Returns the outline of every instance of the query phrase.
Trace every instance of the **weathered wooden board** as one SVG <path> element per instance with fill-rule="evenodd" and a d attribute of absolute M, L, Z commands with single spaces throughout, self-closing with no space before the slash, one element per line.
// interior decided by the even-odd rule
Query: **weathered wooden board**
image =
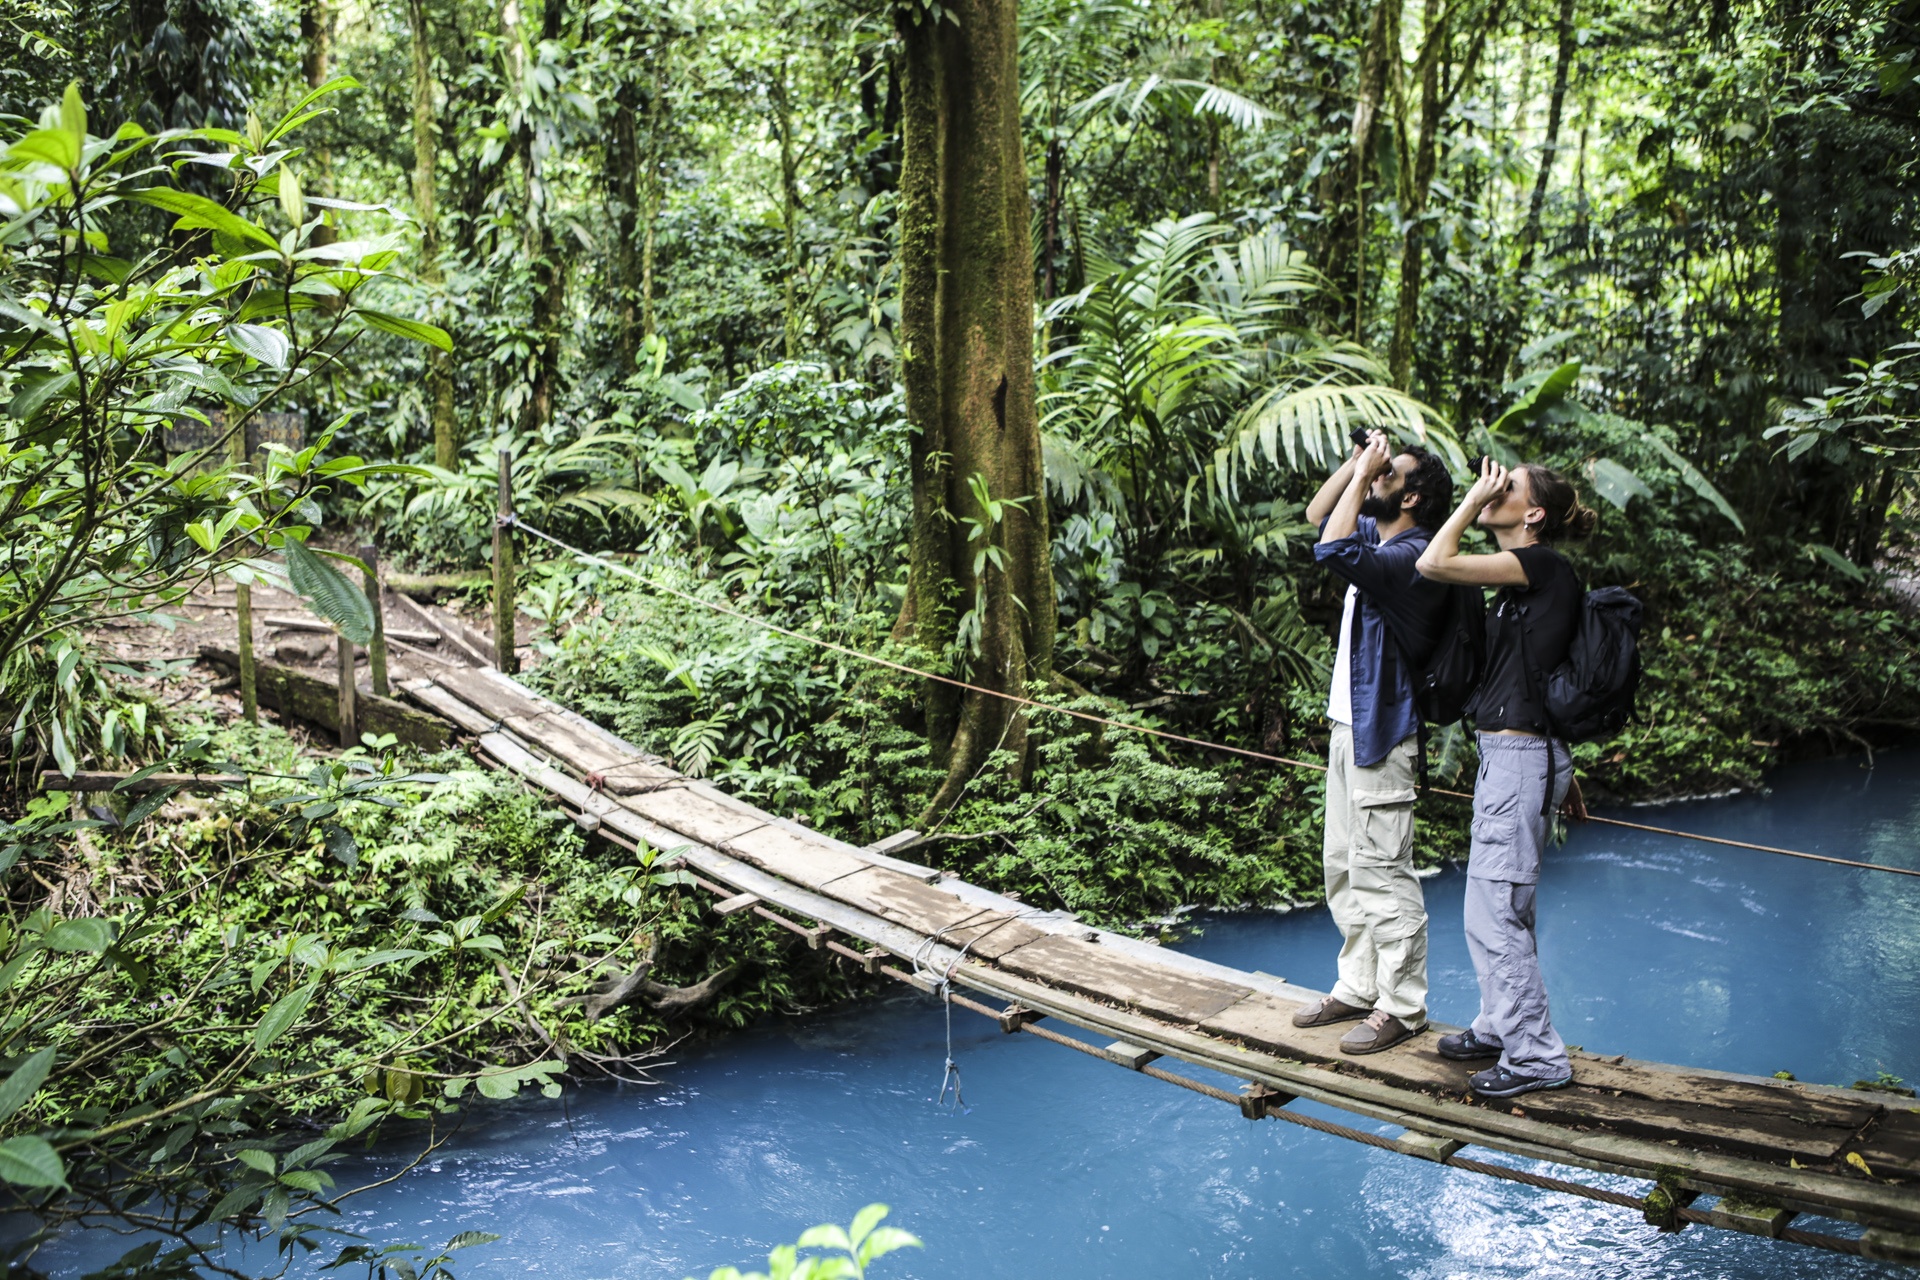
<path fill-rule="evenodd" d="M 1198 1024 L 1250 994 L 1249 989 L 1174 971 L 1115 953 L 1092 943 L 1048 934 L 1002 955 L 997 963 L 1013 972 L 1064 989 L 1179 1023 Z"/>
<path fill-rule="evenodd" d="M 628 760 L 559 718 L 546 716 L 537 705 L 487 680 L 480 669 L 458 669 L 434 675 L 434 682 L 484 714 L 582 773 L 607 776 L 603 786 L 610 790 L 638 789 L 676 776 L 670 771 L 646 762 Z"/>
<path fill-rule="evenodd" d="M 943 940 L 951 945 L 962 948 L 967 955 L 992 961 L 1001 959 L 1009 952 L 1048 936 L 1044 931 L 1010 913 L 986 909 L 946 931 Z"/>
<path fill-rule="evenodd" d="M 844 901 L 887 919 L 916 929 L 926 935 L 944 935 L 943 931 L 978 916 L 980 910 L 907 874 L 881 867 L 861 865 L 858 869 L 825 885 L 822 891 L 839 900 Z M 851 855 L 836 855 L 858 863 Z"/>
<path fill-rule="evenodd" d="M 868 864 L 851 855 L 810 840 L 783 827 L 764 823 L 739 836 L 731 838 L 718 846 L 722 852 L 749 862 L 796 884 L 818 890 L 849 875 L 869 869 Z"/>
<path fill-rule="evenodd" d="M 772 823 L 768 815 L 754 815 L 731 806 L 721 804 L 688 788 L 668 787 L 637 794 L 621 795 L 622 803 L 649 820 L 697 842 L 717 848 L 731 840 Z"/>
<path fill-rule="evenodd" d="M 1861 1138 L 1852 1144 L 1850 1149 L 1860 1155 L 1875 1176 L 1920 1180 L 1920 1113 L 1908 1110 L 1889 1110 L 1883 1112 Z"/>
<path fill-rule="evenodd" d="M 336 683 L 267 660 L 255 659 L 256 690 L 260 704 L 338 733 L 340 692 Z M 444 749 L 451 737 L 447 723 L 438 717 L 423 714 L 396 701 L 362 691 L 355 703 L 361 731 L 378 735 L 391 733 L 402 743 L 430 750 Z M 218 646 L 202 645 L 200 657 L 231 672 L 238 670 L 238 654 Z"/>

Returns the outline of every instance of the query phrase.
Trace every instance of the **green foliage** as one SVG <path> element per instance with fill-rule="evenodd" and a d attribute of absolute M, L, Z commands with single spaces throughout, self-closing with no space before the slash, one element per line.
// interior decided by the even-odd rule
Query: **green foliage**
<path fill-rule="evenodd" d="M 10 220 L 0 232 L 0 395 L 10 397 L 0 432 L 0 504 L 8 532 L 0 576 L 0 704 L 13 719 L 15 759 L 24 733 L 36 735 L 62 770 L 70 773 L 88 745 L 112 758 L 129 746 L 111 696 L 93 713 L 80 710 L 80 632 L 104 619 L 147 615 L 216 570 L 245 582 L 276 571 L 248 558 L 260 547 L 294 542 L 288 567 L 324 613 L 363 636 L 371 620 L 361 592 L 300 545 L 317 518 L 314 496 L 396 469 L 350 456 L 323 460 L 331 429 L 297 452 L 271 447 L 258 467 L 233 465 L 229 447 L 268 406 L 343 357 L 364 325 L 377 319 L 360 302 L 398 256 L 392 243 L 324 237 L 329 213 L 302 198 L 293 166 L 302 154 L 289 137 L 324 98 L 353 84 L 341 79 L 308 94 L 272 128 L 175 130 L 153 135 L 131 123 L 95 136 L 78 85 L 42 113 L 39 127 L 11 137 L 0 165 L 0 199 Z M 224 201 L 188 189 L 183 176 L 195 168 L 226 175 Z M 165 436 L 184 422 L 206 425 L 212 442 L 169 451 Z M 148 208 L 170 215 L 157 225 Z"/>
<path fill-rule="evenodd" d="M 57 795 L 8 831 L 13 922 L 0 927 L 0 1003 L 7 1013 L 6 1074 L 0 1081 L 0 1178 L 23 1191 L 8 1212 L 33 1224 L 9 1234 L 19 1251 L 72 1223 L 119 1221 L 172 1238 L 198 1266 L 208 1245 L 193 1229 L 207 1221 L 320 1245 L 327 1234 L 316 1211 L 338 1192 L 324 1166 L 388 1118 L 423 1118 L 470 1098 L 507 1099 L 531 1085 L 554 1097 L 562 1072 L 638 1079 L 670 1030 L 640 1004 L 588 1016 L 582 997 L 639 966 L 671 986 L 737 963 L 745 972 L 699 1020 L 731 1026 L 842 984 L 816 956 L 795 965 L 790 936 L 743 918 L 713 931 L 676 876 L 652 871 L 653 852 L 588 851 L 574 826 L 506 777 L 474 770 L 457 754 L 411 771 L 398 757 L 355 751 L 315 762 L 273 730 L 240 728 L 189 742 L 160 766 L 247 775 L 247 782 L 211 794 L 139 793 L 140 773 L 75 823 Z M 352 1257 L 423 1269 L 431 1260 L 356 1246 Z M 277 1136 L 303 1118 L 320 1130 L 295 1143 Z"/>
<path fill-rule="evenodd" d="M 743 1273 L 731 1266 L 711 1271 L 708 1280 L 863 1280 L 871 1263 L 902 1248 L 922 1246 L 918 1237 L 898 1228 L 881 1225 L 890 1208 L 877 1202 L 862 1209 L 847 1229 L 827 1223 L 805 1231 L 796 1244 L 778 1246 L 768 1256 L 768 1272 Z M 833 1249 L 835 1253 L 800 1257 L 799 1250 L 814 1248 Z"/>

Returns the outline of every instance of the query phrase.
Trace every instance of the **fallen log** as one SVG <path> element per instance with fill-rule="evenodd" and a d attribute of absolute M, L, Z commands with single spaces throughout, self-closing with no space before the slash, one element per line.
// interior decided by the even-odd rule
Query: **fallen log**
<path fill-rule="evenodd" d="M 444 596 L 488 588 L 491 582 L 491 575 L 486 569 L 435 574 L 413 574 L 389 571 L 385 576 L 386 584 L 396 592 L 434 602 Z"/>
<path fill-rule="evenodd" d="M 177 787 L 195 790 L 241 789 L 247 787 L 249 779 L 243 775 L 220 775 L 169 773 L 155 773 L 123 786 L 132 772 L 80 771 L 69 777 L 56 770 L 44 770 L 39 777 L 41 791 L 78 792 L 104 792 L 120 790 L 127 794 L 144 794 L 166 787 Z"/>
<path fill-rule="evenodd" d="M 615 975 L 603 980 L 590 994 L 564 999 L 561 1004 L 583 1004 L 590 1020 L 597 1020 L 617 1007 L 637 1001 L 646 1005 L 665 1018 L 681 1017 L 712 1002 L 739 972 L 739 965 L 730 963 L 693 985 L 673 988 L 648 977 L 661 948 L 657 939 L 651 939 L 646 954 L 631 973 Z"/>
<path fill-rule="evenodd" d="M 259 703 L 337 733 L 340 729 L 338 684 L 277 663 L 255 661 Z M 356 699 L 357 724 L 364 733 L 392 734 L 402 743 L 427 749 L 441 749 L 448 745 L 452 735 L 449 724 L 396 701 L 366 693 Z M 218 646 L 202 645 L 200 658 L 228 670 L 238 670 L 238 654 Z"/>
<path fill-rule="evenodd" d="M 332 634 L 335 629 L 332 624 L 316 619 L 307 619 L 277 616 L 267 616 L 262 619 L 263 624 L 271 629 Z M 394 629 L 388 628 L 384 634 L 391 639 L 400 639 L 416 644 L 439 644 L 440 638 L 439 633 Z"/>

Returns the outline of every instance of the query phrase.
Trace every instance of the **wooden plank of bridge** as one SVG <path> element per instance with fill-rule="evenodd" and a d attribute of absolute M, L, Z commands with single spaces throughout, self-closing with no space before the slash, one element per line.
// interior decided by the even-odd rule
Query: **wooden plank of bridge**
<path fill-rule="evenodd" d="M 822 886 L 822 892 L 898 923 L 908 925 L 929 936 L 944 935 L 945 931 L 979 915 L 980 910 L 909 875 L 881 867 L 863 865 L 858 870 Z"/>
<path fill-rule="evenodd" d="M 686 837 L 689 858 L 730 886 L 951 972 L 966 985 L 1159 1053 L 1229 1072 L 1446 1139 L 1642 1177 L 1675 1171 L 1685 1186 L 1911 1231 L 1920 1226 L 1920 1197 L 1879 1179 L 1910 1176 L 1920 1167 L 1920 1110 L 1900 1100 L 1580 1054 L 1575 1087 L 1493 1106 L 1465 1100 L 1465 1076 L 1476 1066 L 1439 1059 L 1425 1035 L 1389 1052 L 1358 1059 L 1340 1056 L 1336 1041 L 1348 1027 L 1293 1028 L 1294 1002 L 1110 946 L 1040 927 L 902 871 L 862 863 L 852 846 L 780 821 L 690 779 L 671 790 L 624 796 L 616 803 L 533 759 L 504 735 L 492 734 L 493 751 L 536 780 L 660 848 Z M 494 700 L 544 741 L 556 717 L 526 696 Z M 618 739 L 574 727 L 565 742 L 623 755 Z M 1878 1177 L 1870 1179 L 1843 1162 L 1847 1150 L 1860 1155 Z"/>
<path fill-rule="evenodd" d="M 1153 965 L 1083 941 L 1048 934 L 1000 956 L 996 963 L 1012 972 L 1068 990 L 1180 1023 L 1197 1024 L 1249 996 L 1249 989 Z"/>

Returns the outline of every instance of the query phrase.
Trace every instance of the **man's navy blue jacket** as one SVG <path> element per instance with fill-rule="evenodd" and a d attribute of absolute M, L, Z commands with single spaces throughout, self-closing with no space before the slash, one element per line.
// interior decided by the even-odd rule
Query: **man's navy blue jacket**
<path fill-rule="evenodd" d="M 1351 656 L 1354 763 L 1362 768 L 1376 765 L 1400 742 L 1420 728 L 1413 696 L 1413 668 L 1403 643 L 1423 658 L 1432 647 L 1444 599 L 1445 585 L 1423 578 L 1414 566 L 1432 537 L 1430 531 L 1417 525 L 1381 544 L 1375 519 L 1361 515 L 1353 535 L 1314 545 L 1315 560 L 1358 589 Z"/>

